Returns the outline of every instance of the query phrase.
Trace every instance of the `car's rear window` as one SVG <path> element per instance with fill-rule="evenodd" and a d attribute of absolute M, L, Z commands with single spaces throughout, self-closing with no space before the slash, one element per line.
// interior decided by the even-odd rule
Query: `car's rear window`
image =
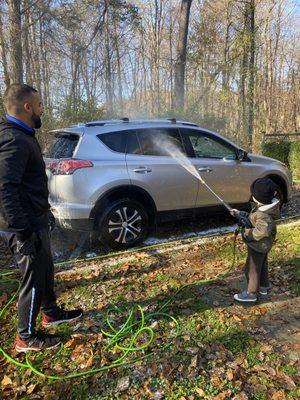
<path fill-rule="evenodd" d="M 108 147 L 108 148 L 116 152 L 124 153 L 126 152 L 127 138 L 127 131 L 121 131 L 119 132 L 114 132 L 104 133 L 96 136 Z"/>
<path fill-rule="evenodd" d="M 48 158 L 53 158 L 57 159 L 64 158 L 71 158 L 77 145 L 79 140 L 79 136 L 75 134 L 69 134 L 59 134 L 54 136 L 50 144 L 46 148 L 44 152 L 44 156 Z"/>

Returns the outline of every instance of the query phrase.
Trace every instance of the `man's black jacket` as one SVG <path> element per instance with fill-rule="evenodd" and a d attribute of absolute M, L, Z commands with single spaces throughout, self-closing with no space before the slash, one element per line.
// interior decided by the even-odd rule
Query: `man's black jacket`
<path fill-rule="evenodd" d="M 32 233 L 30 232 L 48 225 L 48 213 L 50 206 L 48 202 L 48 194 L 47 177 L 45 171 L 45 166 L 40 147 L 35 137 L 27 133 L 27 131 L 18 125 L 8 121 L 3 116 L 0 121 L 0 229 L 6 229 L 19 232 L 21 238 L 23 234 L 24 239 Z"/>

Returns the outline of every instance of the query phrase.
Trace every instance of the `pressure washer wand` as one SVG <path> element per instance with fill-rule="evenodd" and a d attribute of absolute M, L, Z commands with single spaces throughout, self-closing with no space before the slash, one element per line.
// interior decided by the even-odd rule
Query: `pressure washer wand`
<path fill-rule="evenodd" d="M 199 177 L 202 184 L 204 184 L 209 191 L 224 205 L 226 209 L 230 212 L 232 211 L 232 207 L 216 194 L 210 187 L 203 179 L 200 174 L 199 172 Z"/>
<path fill-rule="evenodd" d="M 209 185 L 204 181 L 199 172 L 199 178 L 201 182 L 224 206 L 230 213 L 230 214 L 238 220 L 238 224 L 239 226 L 243 226 L 247 228 L 252 228 L 252 225 L 250 221 L 247 216 L 243 215 L 242 214 L 242 213 L 237 211 L 237 212 L 232 213 L 230 212 L 234 209 L 227 203 L 211 189 Z M 238 231 L 238 230 L 236 230 L 235 234 L 237 237 Z"/>

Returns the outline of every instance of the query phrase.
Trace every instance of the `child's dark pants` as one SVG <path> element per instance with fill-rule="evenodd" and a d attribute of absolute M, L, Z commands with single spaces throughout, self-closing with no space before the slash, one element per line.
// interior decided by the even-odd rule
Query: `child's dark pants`
<path fill-rule="evenodd" d="M 260 286 L 267 287 L 270 285 L 268 273 L 268 253 L 260 253 L 247 246 L 248 251 L 247 258 L 245 266 L 245 274 L 247 281 L 248 287 L 247 289 L 249 293 L 256 293 Z"/>

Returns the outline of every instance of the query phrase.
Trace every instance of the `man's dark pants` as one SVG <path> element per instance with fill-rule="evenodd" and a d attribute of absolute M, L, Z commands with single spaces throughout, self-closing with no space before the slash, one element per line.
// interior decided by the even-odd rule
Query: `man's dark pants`
<path fill-rule="evenodd" d="M 36 319 L 40 309 L 46 314 L 51 316 L 57 308 L 56 301 L 56 297 L 54 291 L 54 267 L 51 252 L 49 232 L 48 227 L 40 229 L 36 232 L 40 240 L 36 255 L 33 260 L 30 256 L 23 256 L 17 250 L 17 242 L 15 233 L 2 233 L 1 236 L 9 247 L 16 261 L 21 272 L 21 284 L 18 303 L 18 334 L 21 339 L 25 340 L 32 336 L 35 332 Z"/>
<path fill-rule="evenodd" d="M 256 293 L 260 286 L 267 287 L 270 285 L 268 271 L 268 253 L 260 253 L 252 249 L 251 247 L 247 246 L 248 251 L 247 258 L 245 265 L 245 274 L 248 286 L 248 293 Z"/>

